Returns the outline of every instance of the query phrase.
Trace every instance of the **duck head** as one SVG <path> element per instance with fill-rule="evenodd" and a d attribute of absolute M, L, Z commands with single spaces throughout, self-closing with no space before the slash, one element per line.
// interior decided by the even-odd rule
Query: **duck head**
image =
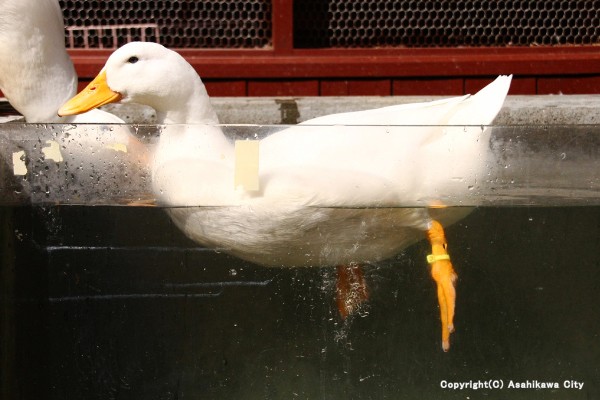
<path fill-rule="evenodd" d="M 159 123 L 197 123 L 216 124 L 218 120 L 212 108 L 205 88 L 200 78 L 194 69 L 181 55 L 158 44 L 146 42 L 132 42 L 121 47 L 110 56 L 100 74 L 82 91 L 62 106 L 58 112 L 59 116 L 65 116 L 79 114 L 109 103 L 122 102 L 130 102 L 150 106 L 156 110 Z"/>

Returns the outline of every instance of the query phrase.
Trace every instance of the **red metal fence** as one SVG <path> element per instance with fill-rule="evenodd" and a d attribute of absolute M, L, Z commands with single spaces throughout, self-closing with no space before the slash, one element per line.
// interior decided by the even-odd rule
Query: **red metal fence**
<path fill-rule="evenodd" d="M 449 95 L 473 92 L 497 74 L 515 74 L 511 94 L 600 93 L 600 1 L 533 1 L 511 0 L 492 2 L 465 0 L 439 1 L 421 0 L 218 0 L 196 1 L 184 0 L 108 1 L 61 0 L 67 26 L 156 23 L 160 32 L 148 38 L 178 49 L 199 72 L 212 96 L 302 96 L 337 95 Z M 74 38 L 70 51 L 83 84 L 98 72 L 111 50 L 79 48 L 83 38 Z M 100 45 L 124 40 L 121 33 L 117 38 L 91 36 L 87 39 Z"/>

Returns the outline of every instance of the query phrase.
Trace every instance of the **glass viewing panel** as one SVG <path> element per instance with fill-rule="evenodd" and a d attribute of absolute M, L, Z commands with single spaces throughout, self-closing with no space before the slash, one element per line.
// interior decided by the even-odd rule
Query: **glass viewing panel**
<path fill-rule="evenodd" d="M 320 399 L 507 398 L 600 399 L 600 307 L 600 271 L 597 252 L 600 245 L 600 127 L 595 125 L 462 127 L 338 126 L 225 126 L 31 125 L 8 123 L 0 125 L 0 397 L 30 399 L 101 398 Z M 420 229 L 392 254 L 381 243 L 425 214 L 444 221 L 449 253 L 458 276 L 455 327 L 448 353 L 442 352 L 437 294 L 426 259 L 432 248 Z M 336 300 L 341 275 L 351 272 L 364 278 L 368 300 L 346 319 L 341 318 Z M 373 255 L 369 262 L 313 268 L 339 258 L 341 248 Z M 259 245 L 240 250 L 236 229 L 247 222 L 260 228 L 246 240 L 265 238 Z M 230 234 L 203 245 L 190 234 L 190 226 L 207 231 L 220 227 Z M 272 196 L 273 203 L 256 203 L 263 196 Z M 297 235 L 299 229 L 312 233 L 309 239 Z M 194 211 L 195 221 L 178 218 Z M 309 244 L 320 244 L 318 253 Z"/>
<path fill-rule="evenodd" d="M 274 173 L 281 179 L 300 179 L 297 169 L 311 169 L 313 179 L 336 181 L 337 185 L 363 184 L 357 190 L 383 193 L 380 199 L 339 203 L 316 199 L 311 207 L 414 207 L 447 206 L 600 205 L 600 160 L 597 153 L 600 141 L 600 127 L 595 125 L 501 126 L 488 127 L 376 126 L 270 126 L 232 125 L 213 127 L 204 126 L 60 125 L 34 125 L 11 123 L 0 126 L 0 144 L 4 163 L 0 191 L 0 204 L 34 204 L 125 205 L 142 202 L 172 207 L 238 205 L 239 199 L 228 197 L 227 204 L 213 204 L 193 199 L 161 201 L 152 183 L 152 161 L 160 134 L 177 143 L 180 135 L 194 135 L 200 138 L 166 151 L 175 154 L 173 162 L 185 160 L 186 166 L 178 168 L 171 179 L 177 179 L 177 175 L 212 174 L 193 151 L 203 146 L 216 129 L 231 143 L 231 157 L 221 163 L 232 171 L 219 183 L 232 193 L 249 192 L 255 196 L 268 189 L 268 179 Z M 257 186 L 248 191 L 239 179 L 255 179 Z M 240 146 L 240 141 L 265 140 L 267 144 Z M 309 181 L 295 184 L 308 191 L 315 190 Z M 255 171 L 245 164 L 254 158 L 259 166 Z M 406 178 L 412 176 L 424 180 L 418 184 Z M 186 147 L 189 154 L 181 156 L 176 155 Z M 325 150 L 315 144 L 329 142 Z"/>

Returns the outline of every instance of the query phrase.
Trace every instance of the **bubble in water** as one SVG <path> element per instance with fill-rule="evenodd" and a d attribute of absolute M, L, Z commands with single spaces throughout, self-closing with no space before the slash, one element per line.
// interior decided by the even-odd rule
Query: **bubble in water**
<path fill-rule="evenodd" d="M 238 270 L 232 269 L 229 270 L 229 275 L 233 277 L 234 276 L 236 276 L 238 272 L 236 271 Z"/>

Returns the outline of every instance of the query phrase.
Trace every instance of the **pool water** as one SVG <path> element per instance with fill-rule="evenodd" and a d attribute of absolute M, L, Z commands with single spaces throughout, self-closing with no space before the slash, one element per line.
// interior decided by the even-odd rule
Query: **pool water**
<path fill-rule="evenodd" d="M 390 260 L 364 268 L 370 295 L 369 303 L 355 315 L 342 322 L 335 306 L 335 268 L 263 268 L 235 258 L 222 251 L 200 248 L 180 233 L 162 209 L 145 207 L 22 206 L 0 208 L 1 361 L 0 398 L 91 399 L 334 399 L 471 398 L 508 399 L 587 399 L 600 397 L 600 207 L 479 207 L 466 218 L 446 229 L 450 253 L 459 276 L 455 328 L 449 353 L 442 353 L 436 292 L 425 259 L 430 248 L 423 240 Z M 558 383 L 559 388 L 519 388 L 517 384 L 534 387 L 542 382 Z M 503 389 L 475 388 L 484 382 L 502 382 Z M 467 387 L 447 388 L 463 382 Z M 581 390 L 569 382 L 583 383 Z"/>

